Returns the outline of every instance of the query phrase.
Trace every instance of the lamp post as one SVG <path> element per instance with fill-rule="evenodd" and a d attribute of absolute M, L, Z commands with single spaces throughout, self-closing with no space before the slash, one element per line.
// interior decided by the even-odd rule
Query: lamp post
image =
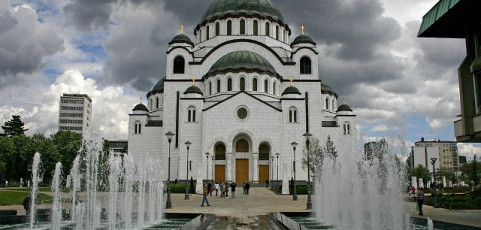
<path fill-rule="evenodd" d="M 186 179 L 185 196 L 185 200 L 189 200 L 189 191 L 188 193 L 189 187 L 188 173 L 189 169 L 189 150 L 192 143 L 189 141 L 185 142 L 185 143 L 187 150 L 187 154 L 186 171 Z"/>
<path fill-rule="evenodd" d="M 438 208 L 437 196 L 436 191 L 435 169 L 435 163 L 437 159 L 438 158 L 429 158 L 431 159 L 431 163 L 433 167 L 433 178 L 434 194 L 434 201 L 433 208 Z"/>
<path fill-rule="evenodd" d="M 209 152 L 206 152 L 205 154 L 206 156 L 206 160 L 207 158 L 206 163 L 206 180 L 208 180 L 208 164 Z"/>
<path fill-rule="evenodd" d="M 304 136 L 306 140 L 307 157 L 307 161 L 308 179 L 308 185 L 307 183 L 308 189 L 308 196 L 307 205 L 307 209 L 312 209 L 311 195 L 310 182 L 310 155 L 309 146 L 310 138 L 312 135 L 311 133 L 307 132 L 302 136 Z"/>
<path fill-rule="evenodd" d="M 270 182 L 270 186 L 272 189 L 273 174 L 273 166 L 274 158 L 276 157 L 272 156 L 271 157 L 271 163 L 272 161 L 271 165 L 271 169 Z"/>
<path fill-rule="evenodd" d="M 214 180 L 214 176 L 215 162 L 215 155 L 213 154 L 212 158 L 211 156 L 212 164 L 212 172 L 211 170 L 212 175 L 211 179 Z"/>
<path fill-rule="evenodd" d="M 296 147 L 298 143 L 296 142 L 292 142 L 291 144 L 293 148 L 294 155 L 293 168 L 294 173 L 293 190 L 293 199 L 294 201 L 298 200 L 297 197 L 296 179 L 296 155 L 295 153 Z"/>
<path fill-rule="evenodd" d="M 276 179 L 278 182 L 278 167 L 279 163 L 278 165 L 279 161 L 279 158 L 280 154 L 278 153 L 276 153 L 277 161 L 277 165 L 276 163 L 277 169 L 277 179 Z"/>
<path fill-rule="evenodd" d="M 170 146 L 172 139 L 175 134 L 170 131 L 165 134 L 167 136 L 169 145 L 168 165 L 168 173 L 167 190 L 167 194 L 166 209 L 168 209 L 172 208 L 171 197 L 170 179 L 170 173 L 171 155 L 171 146 Z"/>

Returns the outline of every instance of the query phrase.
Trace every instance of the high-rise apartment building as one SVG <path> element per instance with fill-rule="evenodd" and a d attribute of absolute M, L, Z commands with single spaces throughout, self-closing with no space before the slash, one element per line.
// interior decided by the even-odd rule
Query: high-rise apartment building
<path fill-rule="evenodd" d="M 59 131 L 63 131 L 68 130 L 83 135 L 90 133 L 91 129 L 92 119 L 92 99 L 88 95 L 84 94 L 64 94 L 60 97 L 59 120 Z"/>
<path fill-rule="evenodd" d="M 436 140 L 430 141 L 426 141 L 422 137 L 421 141 L 415 142 L 415 144 L 412 148 L 412 155 L 411 160 L 413 161 L 411 165 L 415 167 L 420 164 L 428 168 L 432 172 L 431 158 L 437 158 L 436 161 L 435 166 L 437 170 L 441 169 L 445 169 L 450 171 L 457 172 L 459 167 L 458 160 L 458 155 L 457 142 L 453 141 L 444 141 Z"/>

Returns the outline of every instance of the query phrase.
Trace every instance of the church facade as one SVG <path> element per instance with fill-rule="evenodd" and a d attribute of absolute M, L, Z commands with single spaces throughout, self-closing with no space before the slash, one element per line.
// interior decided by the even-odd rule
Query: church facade
<path fill-rule="evenodd" d="M 338 95 L 320 79 L 317 44 L 301 30 L 301 34 L 291 41 L 292 32 L 271 0 L 214 0 L 195 29 L 193 35 L 194 41 L 181 30 L 181 34 L 175 36 L 168 46 L 166 73 L 147 95 L 147 103 L 136 105 L 129 117 L 128 154 L 137 160 L 159 159 L 165 171 L 164 179 L 185 180 L 192 178 L 199 183 L 205 180 L 263 183 L 267 180 L 282 182 L 284 195 L 288 193 L 288 181 L 295 176 L 298 181 L 307 181 L 307 168 L 302 165 L 305 148 L 305 133 L 312 133 L 312 139 L 317 139 L 321 147 L 325 145 L 328 135 L 334 143 L 339 154 L 351 154 L 355 152 L 356 130 L 356 116 L 347 104 L 338 102 Z M 174 134 L 170 142 L 167 136 L 168 131 Z M 292 142 L 299 143 L 294 152 Z M 199 194 L 202 186 L 197 186 Z"/>

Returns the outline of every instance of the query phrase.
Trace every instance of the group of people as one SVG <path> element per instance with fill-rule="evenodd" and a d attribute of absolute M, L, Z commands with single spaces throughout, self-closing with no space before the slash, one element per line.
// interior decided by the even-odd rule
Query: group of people
<path fill-rule="evenodd" d="M 206 185 L 204 185 L 203 190 L 203 199 L 201 205 L 203 207 L 205 202 L 209 207 L 210 205 L 208 201 L 207 196 L 212 196 L 214 189 L 215 191 L 215 196 L 219 196 L 219 194 L 221 198 L 228 198 L 229 196 L 229 189 L 230 187 L 230 192 L 231 198 L 235 198 L 235 194 L 237 186 L 238 185 L 234 182 L 230 183 L 231 184 L 226 183 L 222 183 L 222 181 L 220 181 L 213 184 L 210 182 Z M 248 195 L 249 193 L 250 185 L 248 182 L 244 182 L 243 185 L 243 190 L 244 194 Z"/>

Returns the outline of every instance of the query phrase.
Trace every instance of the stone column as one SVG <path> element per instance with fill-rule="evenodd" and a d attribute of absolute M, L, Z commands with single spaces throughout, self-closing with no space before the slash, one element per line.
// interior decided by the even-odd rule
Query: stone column
<path fill-rule="evenodd" d="M 228 181 L 232 181 L 232 155 L 234 154 L 230 153 L 226 153 L 226 181 L 224 183 Z"/>
<path fill-rule="evenodd" d="M 253 158 L 253 171 L 252 182 L 254 183 L 258 183 L 259 181 L 259 170 L 258 161 L 259 155 L 258 153 L 254 153 L 252 154 Z"/>

